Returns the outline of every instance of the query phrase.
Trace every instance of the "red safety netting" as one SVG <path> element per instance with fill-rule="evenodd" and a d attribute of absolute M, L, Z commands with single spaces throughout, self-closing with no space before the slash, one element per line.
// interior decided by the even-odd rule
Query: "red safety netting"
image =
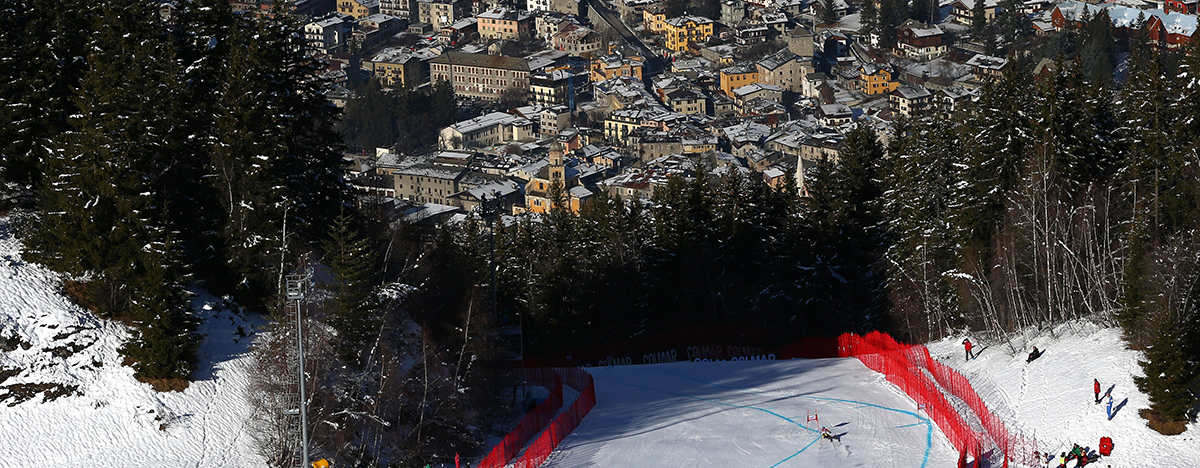
<path fill-rule="evenodd" d="M 1034 441 L 1009 431 L 1005 424 L 989 410 L 967 379 L 953 369 L 932 358 L 925 346 L 901 344 L 885 333 L 873 332 L 863 336 L 848 334 L 839 337 L 838 346 L 839 356 L 857 358 L 870 368 L 885 375 L 885 378 L 913 398 L 962 454 L 960 464 L 965 463 L 968 452 L 978 464 L 984 447 L 997 447 L 1007 466 L 1009 459 L 1027 464 L 1033 463 Z M 984 432 L 975 431 L 947 399 L 947 393 L 964 402 Z"/>
<path fill-rule="evenodd" d="M 563 381 L 558 372 L 547 368 L 523 368 L 526 384 L 544 386 L 550 389 L 550 396 L 523 417 L 516 427 L 479 462 L 478 467 L 499 468 L 504 466 L 517 455 L 522 448 L 549 423 L 559 411 L 563 403 L 563 395 L 562 391 Z"/>
<path fill-rule="evenodd" d="M 560 414 L 530 446 L 519 459 L 512 463 L 513 468 L 535 468 L 541 465 L 564 438 L 568 436 L 579 424 L 595 405 L 596 401 L 594 383 L 591 375 L 581 369 L 575 368 L 563 369 L 565 383 L 575 389 L 580 390 L 580 394 L 569 408 Z"/>
<path fill-rule="evenodd" d="M 535 468 L 545 461 L 562 440 L 574 430 L 596 404 L 594 380 L 590 374 L 580 368 L 542 368 L 538 369 L 525 369 L 527 381 L 531 383 L 538 382 L 549 387 L 553 384 L 552 396 L 525 417 L 518 426 L 476 466 L 482 468 L 503 468 L 511 459 L 513 467 L 528 468 Z M 579 397 L 565 410 L 558 414 L 562 404 L 562 388 L 564 384 L 580 392 Z M 540 431 L 541 433 L 518 459 L 512 460 L 525 444 Z M 542 407 L 553 400 L 557 391 L 557 404 L 547 413 L 541 412 Z M 539 430 L 545 426 L 544 432 Z"/>

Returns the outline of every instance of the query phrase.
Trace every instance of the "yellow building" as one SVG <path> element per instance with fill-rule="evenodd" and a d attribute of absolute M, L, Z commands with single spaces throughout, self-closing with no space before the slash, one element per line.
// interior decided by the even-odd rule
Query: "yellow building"
<path fill-rule="evenodd" d="M 633 77 L 639 80 L 643 79 L 642 78 L 643 65 L 641 57 L 623 57 L 616 54 L 604 56 L 593 59 L 590 64 L 590 75 L 591 81 L 596 82 L 607 80 L 615 77 L 626 76 Z"/>
<path fill-rule="evenodd" d="M 752 64 L 740 64 L 720 70 L 720 86 L 724 94 L 730 97 L 734 97 L 733 90 L 750 84 L 757 83 L 759 78 L 757 68 Z"/>
<path fill-rule="evenodd" d="M 682 51 L 687 49 L 689 44 L 706 42 L 713 35 L 714 23 L 711 19 L 689 15 L 668 19 L 662 22 L 663 28 L 662 33 L 666 38 L 665 48 L 675 51 Z"/>
<path fill-rule="evenodd" d="M 379 12 L 379 0 L 337 0 L 337 12 L 349 15 L 357 19 L 362 19 Z"/>
<path fill-rule="evenodd" d="M 654 33 L 661 33 L 663 30 L 663 24 L 666 19 L 663 7 L 655 6 L 644 10 L 643 11 L 643 24 L 645 28 Z"/>
<path fill-rule="evenodd" d="M 890 93 L 899 87 L 899 82 L 893 79 L 892 71 L 887 67 L 876 64 L 866 64 L 860 69 L 861 90 L 865 93 L 869 95 L 885 94 Z"/>
<path fill-rule="evenodd" d="M 590 199 L 591 192 L 581 185 L 578 170 L 565 166 L 562 146 L 557 142 L 553 142 L 550 148 L 548 165 L 540 169 L 529 181 L 526 186 L 525 206 L 528 212 L 544 214 L 555 208 L 555 195 L 559 196 L 566 204 L 565 208 L 577 214 Z M 557 185 L 557 190 L 561 190 L 561 194 L 555 193 Z"/>

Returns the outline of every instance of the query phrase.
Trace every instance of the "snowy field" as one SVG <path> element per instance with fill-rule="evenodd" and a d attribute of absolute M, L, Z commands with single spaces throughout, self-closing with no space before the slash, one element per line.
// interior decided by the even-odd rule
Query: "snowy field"
<path fill-rule="evenodd" d="M 1072 443 L 1097 449 L 1101 437 L 1108 436 L 1115 440 L 1112 456 L 1101 460 L 1099 467 L 1129 468 L 1148 467 L 1200 468 L 1200 424 L 1192 423 L 1184 433 L 1177 436 L 1164 436 L 1147 427 L 1137 410 L 1149 407 L 1148 397 L 1137 390 L 1132 377 L 1143 374 L 1137 362 L 1143 353 L 1125 348 L 1119 329 L 1101 327 L 1087 322 L 1074 322 L 1040 334 L 1030 333 L 1011 342 L 979 343 L 975 349 L 984 348 L 976 359 L 966 363 L 961 336 L 926 345 L 932 354 L 964 375 L 995 414 L 1026 435 L 1035 437 L 1041 444 L 1042 451 L 1070 451 Z M 1093 379 L 1100 380 L 1102 395 L 1112 390 L 1114 414 L 1112 420 L 1107 420 L 1107 403 L 1094 404 Z M 1045 352 L 1043 356 L 1027 365 L 1026 358 L 1033 345 Z"/>
<path fill-rule="evenodd" d="M 19 244 L 0 219 L 0 342 L 10 343 L 13 349 L 0 352 L 0 367 L 15 375 L 0 374 L 0 441 L 0 468 L 41 468 L 112 466 L 143 467 L 242 467 L 265 466 L 253 449 L 245 425 L 251 410 L 243 395 L 247 360 L 244 354 L 251 339 L 237 335 L 239 325 L 248 334 L 258 322 L 219 308 L 216 298 L 200 298 L 194 303 L 206 321 L 199 331 L 207 337 L 198 352 L 201 362 L 195 381 L 183 392 L 159 393 L 134 379 L 132 369 L 120 365 L 119 348 L 127 332 L 124 326 L 94 318 L 62 296 L 59 276 L 40 266 L 22 261 Z M 31 398 L 19 403 L 14 394 L 25 394 Z M 30 391 L 43 387 L 51 391 Z"/>
<path fill-rule="evenodd" d="M 957 454 L 934 424 L 916 410 L 914 401 L 855 359 L 802 360 L 695 363 L 691 362 L 589 369 L 595 378 L 598 404 L 543 466 L 557 468 L 582 467 L 944 467 L 956 464 Z M 819 423 L 841 437 L 840 444 L 821 439 L 817 422 L 805 422 L 811 412 L 819 414 Z"/>

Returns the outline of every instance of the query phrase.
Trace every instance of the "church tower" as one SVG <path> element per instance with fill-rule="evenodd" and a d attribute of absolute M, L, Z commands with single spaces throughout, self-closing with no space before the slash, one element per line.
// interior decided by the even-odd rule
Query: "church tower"
<path fill-rule="evenodd" d="M 563 158 L 563 153 L 562 144 L 555 142 L 550 146 L 549 155 L 549 180 L 551 184 L 557 183 L 561 187 L 566 187 L 565 178 L 565 168 Z"/>

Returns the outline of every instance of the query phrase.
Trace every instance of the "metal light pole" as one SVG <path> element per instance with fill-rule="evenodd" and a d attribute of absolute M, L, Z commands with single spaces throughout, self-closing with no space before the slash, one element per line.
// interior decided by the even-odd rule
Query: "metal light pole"
<path fill-rule="evenodd" d="M 307 423 L 307 398 L 305 384 L 304 346 L 302 318 L 302 303 L 305 297 L 303 287 L 308 275 L 292 274 L 287 277 L 287 299 L 295 302 L 295 314 L 297 334 L 298 371 L 300 397 L 299 402 L 301 445 L 301 467 L 307 467 L 309 463 L 309 453 Z"/>

